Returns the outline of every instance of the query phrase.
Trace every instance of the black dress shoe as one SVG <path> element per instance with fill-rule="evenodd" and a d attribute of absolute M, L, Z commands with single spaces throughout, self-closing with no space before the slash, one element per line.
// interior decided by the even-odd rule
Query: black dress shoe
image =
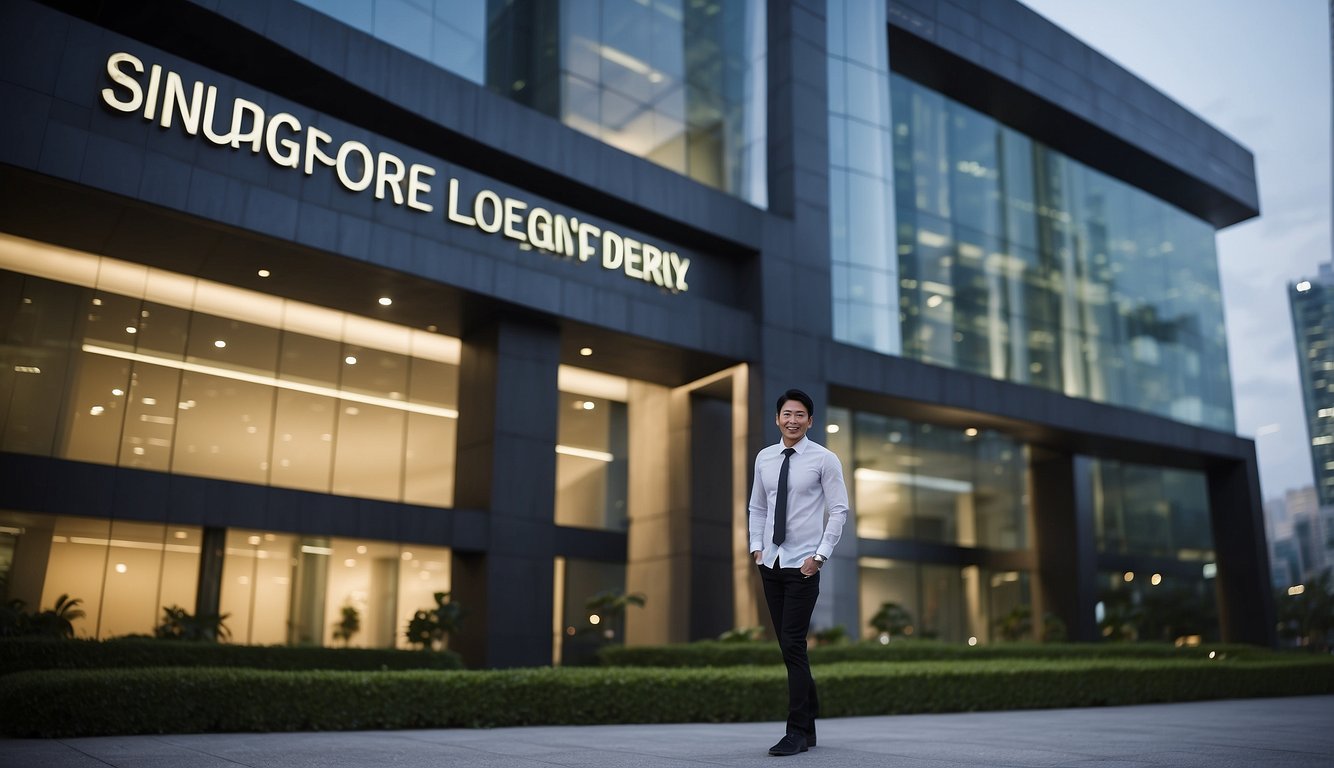
<path fill-rule="evenodd" d="M 807 751 L 808 745 L 805 736 L 788 734 L 768 751 L 770 755 L 779 756 L 788 756 Z"/>

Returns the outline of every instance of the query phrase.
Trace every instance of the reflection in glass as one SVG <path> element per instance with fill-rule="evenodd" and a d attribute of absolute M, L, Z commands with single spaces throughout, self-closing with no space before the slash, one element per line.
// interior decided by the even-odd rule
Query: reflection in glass
<path fill-rule="evenodd" d="M 1031 574 L 1025 571 L 989 569 L 977 566 L 936 565 L 878 558 L 859 558 L 860 606 L 863 623 L 861 637 L 889 642 L 897 638 L 929 638 L 954 643 L 982 643 L 1035 638 L 1040 624 L 1032 619 Z M 893 636 L 884 635 L 869 623 L 887 602 L 899 607 L 905 620 Z"/>
<path fill-rule="evenodd" d="M 600 562 L 568 558 L 555 558 L 553 613 L 559 623 L 559 629 L 556 633 L 554 659 L 566 666 L 587 665 L 595 662 L 597 650 L 607 644 L 624 644 L 626 616 L 622 615 L 603 615 L 590 610 L 587 605 L 590 600 L 603 593 L 622 594 L 625 590 L 625 564 Z"/>
<path fill-rule="evenodd" d="M 837 0 L 828 4 L 827 31 L 830 156 L 830 238 L 833 302 L 833 338 L 888 354 L 900 354 L 900 348 L 894 181 L 891 154 L 889 80 L 885 4 L 864 0 Z"/>
<path fill-rule="evenodd" d="M 914 359 L 1063 392 L 1068 395 L 1130 407 L 1188 423 L 1232 431 L 1233 414 L 1213 227 L 1138 189 L 1101 174 L 919 84 L 895 75 L 888 86 L 893 108 L 893 166 L 902 354 Z M 872 334 L 850 332 L 849 296 L 836 280 L 834 288 L 836 337 L 873 349 Z M 835 275 L 847 279 L 837 268 L 842 234 L 834 222 Z M 846 207 L 835 187 L 831 209 Z"/>
<path fill-rule="evenodd" d="M 1174 469 L 1106 460 L 1090 460 L 1088 465 L 1094 496 L 1094 519 L 1099 551 L 1106 553 L 1167 557 L 1182 560 L 1213 560 L 1213 538 L 1209 513 L 1207 481 L 1203 472 Z"/>
<path fill-rule="evenodd" d="M 1027 548 L 1027 462 L 1023 446 L 1007 436 L 988 430 L 949 428 L 857 411 L 851 417 L 851 436 L 838 443 L 830 442 L 831 451 L 847 451 L 839 445 L 851 445 L 852 456 L 840 455 L 845 466 L 852 466 L 852 490 L 858 537 L 880 539 L 907 539 L 1000 550 L 1022 550 Z"/>
<path fill-rule="evenodd" d="M 757 0 L 716 0 L 708 3 L 660 0 L 650 3 L 619 0 L 464 0 L 421 4 L 405 0 L 378 0 L 351 3 L 340 0 L 301 0 L 304 4 L 519 103 L 561 120 L 564 124 L 615 147 L 762 206 L 767 205 L 766 156 L 766 4 Z"/>
<path fill-rule="evenodd" d="M 1202 575 L 1184 575 L 1180 573 L 1140 573 L 1118 571 L 1098 573 L 1098 601 L 1095 607 L 1095 616 L 1101 637 L 1107 641 L 1159 641 L 1188 646 L 1219 640 L 1220 630 L 1216 592 L 1213 580 Z"/>

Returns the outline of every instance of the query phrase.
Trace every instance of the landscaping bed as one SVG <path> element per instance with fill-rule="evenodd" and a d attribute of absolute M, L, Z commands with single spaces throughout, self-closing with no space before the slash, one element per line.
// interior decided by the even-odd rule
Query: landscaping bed
<path fill-rule="evenodd" d="M 0 730 L 12 737 L 66 737 L 150 733 L 383 729 L 622 723 L 777 721 L 785 717 L 786 674 L 780 665 L 682 669 L 646 668 L 542 668 L 482 671 L 280 671 L 238 668 L 147 668 L 36 670 L 7 675 L 0 686 Z M 1137 704 L 1226 698 L 1334 694 L 1334 658 L 1276 654 L 1268 659 L 1218 658 L 975 659 L 911 663 L 831 662 L 816 670 L 824 717 Z"/>

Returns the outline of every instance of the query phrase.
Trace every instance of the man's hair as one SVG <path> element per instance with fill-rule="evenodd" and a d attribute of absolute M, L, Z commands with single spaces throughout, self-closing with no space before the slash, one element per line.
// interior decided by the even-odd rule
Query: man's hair
<path fill-rule="evenodd" d="M 794 400 L 803 404 L 807 411 L 808 416 L 814 417 L 814 406 L 813 401 L 809 395 L 802 391 L 797 389 L 787 389 L 778 399 L 776 405 L 776 414 L 781 412 L 784 404 L 789 401 Z"/>

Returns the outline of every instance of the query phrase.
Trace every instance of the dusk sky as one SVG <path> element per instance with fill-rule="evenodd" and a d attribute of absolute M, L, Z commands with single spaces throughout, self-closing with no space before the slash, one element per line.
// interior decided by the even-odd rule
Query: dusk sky
<path fill-rule="evenodd" d="M 1331 238 L 1331 36 L 1329 0 L 1022 0 L 1024 3 L 1240 142 L 1255 155 L 1262 216 L 1221 231 L 1218 238 L 1238 433 L 1256 439 L 1263 496 L 1268 499 L 1313 482 L 1286 285 L 1311 275 L 1334 254 Z"/>

